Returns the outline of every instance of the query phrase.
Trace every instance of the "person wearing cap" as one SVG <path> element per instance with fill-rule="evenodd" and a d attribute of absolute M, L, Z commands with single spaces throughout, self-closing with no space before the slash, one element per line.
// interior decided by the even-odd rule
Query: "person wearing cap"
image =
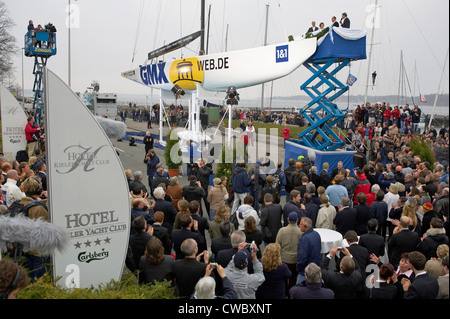
<path fill-rule="evenodd" d="M 383 172 L 383 173 L 379 175 L 377 182 L 380 186 L 380 189 L 385 193 L 389 192 L 388 191 L 387 189 L 389 188 L 391 184 L 395 184 L 397 182 L 394 177 L 394 174 L 391 172 Z"/>
<path fill-rule="evenodd" d="M 299 218 L 297 211 L 293 211 L 288 214 L 288 224 L 280 229 L 277 234 L 275 242 L 281 246 L 281 258 L 282 262 L 286 263 L 288 267 L 292 274 L 290 279 L 288 281 L 286 288 L 287 291 L 296 284 L 297 276 L 296 264 L 297 262 L 297 253 L 298 243 L 302 233 L 298 225 Z"/>
<path fill-rule="evenodd" d="M 256 244 L 253 244 L 250 252 L 245 248 L 248 243 L 241 243 L 238 248 L 238 252 L 233 257 L 225 269 L 226 276 L 229 278 L 237 295 L 237 299 L 256 299 L 256 290 L 265 280 L 262 263 L 257 258 L 257 249 Z M 247 269 L 249 255 L 251 255 L 254 273 L 250 274 Z"/>
<path fill-rule="evenodd" d="M 312 262 L 320 265 L 322 259 L 321 250 L 321 239 L 320 234 L 313 229 L 312 220 L 307 217 L 303 217 L 300 222 L 300 229 L 303 233 L 298 243 L 298 252 L 296 269 L 298 273 L 297 278 L 297 284 L 302 282 L 305 278 L 305 269 L 308 264 Z"/>

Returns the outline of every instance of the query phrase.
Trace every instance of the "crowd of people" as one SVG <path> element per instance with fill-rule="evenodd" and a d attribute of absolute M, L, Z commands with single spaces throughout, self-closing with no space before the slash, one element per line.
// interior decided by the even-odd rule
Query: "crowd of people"
<path fill-rule="evenodd" d="M 138 253 L 140 257 L 128 266 L 138 273 L 140 282 L 166 279 L 172 282 L 179 297 L 192 298 L 236 298 L 240 299 L 291 298 L 332 298 L 370 299 L 374 298 L 405 299 L 416 298 L 423 299 L 448 298 L 448 230 L 449 192 L 448 183 L 449 167 L 447 158 L 434 162 L 433 167 L 411 151 L 411 137 L 406 134 L 387 132 L 373 135 L 374 145 L 361 138 L 359 144 L 377 150 L 372 158 L 361 149 L 362 157 L 355 156 L 355 168 L 353 174 L 339 162 L 336 167 L 329 167 L 328 162 L 319 168 L 308 158 L 288 159 L 289 166 L 283 169 L 282 162 L 274 163 L 268 153 L 255 164 L 234 161 L 230 182 L 223 176 L 216 176 L 212 186 L 208 183 L 213 169 L 201 159 L 190 167 L 187 187 L 179 186 L 177 177 L 168 177 L 163 164 L 150 149 L 146 163 L 151 196 L 142 184 L 142 172 L 128 173 L 133 202 L 132 218 L 136 216 L 146 223 L 135 236 L 160 239 L 152 241 L 152 250 L 141 243 Z M 349 246 L 335 247 L 325 254 L 321 254 L 321 238 L 314 228 L 326 228 L 340 233 Z M 448 132 L 425 137 L 433 141 L 448 139 Z M 254 114 L 248 112 L 238 115 L 242 121 L 255 121 Z M 365 134 L 362 130 L 355 129 L 355 134 Z M 371 266 L 376 266 L 379 271 L 373 272 Z M 157 254 L 161 262 L 154 262 Z M 285 204 L 280 200 L 286 195 Z M 136 204 L 143 201 L 139 209 Z"/>
<path fill-rule="evenodd" d="M 212 166 L 201 159 L 190 165 L 187 186 L 181 186 L 177 177 L 170 177 L 152 147 L 153 141 L 150 137 L 145 149 L 148 187 L 143 183 L 143 171 L 125 170 L 130 189 L 131 223 L 127 268 L 136 275 L 140 283 L 168 280 L 174 286 L 177 297 L 188 298 L 272 299 L 339 299 L 414 298 L 425 299 L 448 298 L 448 256 L 449 168 L 448 157 L 438 157 L 432 166 L 411 151 L 411 135 L 390 130 L 395 123 L 392 118 L 382 124 L 388 126 L 385 132 L 375 132 L 370 119 L 366 122 L 355 113 L 355 123 L 350 130 L 361 147 L 362 156 L 354 158 L 356 169 L 352 172 L 340 162 L 333 168 L 326 163 L 317 168 L 312 159 L 302 157 L 288 159 L 288 168 L 270 159 L 270 153 L 253 165 L 238 160 L 233 163 L 231 178 L 216 175 L 211 186 L 209 182 Z M 27 161 L 7 161 L 1 156 L 2 214 L 17 200 L 25 205 L 38 201 L 46 205 L 46 159 L 39 147 L 34 147 Z M 318 227 L 339 232 L 347 245 L 336 246 L 323 255 Z M 47 270 L 48 259 L 25 253 L 31 279 L 40 277 Z M 439 141 L 448 145 L 448 131 L 422 136 L 434 145 Z M 30 217 L 48 219 L 48 213 L 44 205 L 30 207 Z M 242 121 L 255 121 L 258 113 L 245 112 L 238 115 Z M 276 119 L 285 125 L 291 117 L 281 113 Z M 29 120 L 35 135 L 31 143 L 39 139 L 38 130 Z"/>

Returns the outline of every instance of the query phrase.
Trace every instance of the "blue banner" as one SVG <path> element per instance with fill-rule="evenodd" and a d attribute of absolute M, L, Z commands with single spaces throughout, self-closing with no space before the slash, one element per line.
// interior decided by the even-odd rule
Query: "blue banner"
<path fill-rule="evenodd" d="M 354 76 L 350 74 L 349 75 L 347 81 L 347 83 L 345 84 L 352 86 L 357 80 L 358 79 Z"/>

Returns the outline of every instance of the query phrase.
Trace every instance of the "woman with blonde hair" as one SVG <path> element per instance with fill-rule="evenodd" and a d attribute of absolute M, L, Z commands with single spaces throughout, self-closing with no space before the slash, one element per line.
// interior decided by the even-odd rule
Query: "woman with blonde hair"
<path fill-rule="evenodd" d="M 207 200 L 210 204 L 210 206 L 209 217 L 210 221 L 214 221 L 217 210 L 221 207 L 225 205 L 226 198 L 227 200 L 228 198 L 228 192 L 226 188 L 223 184 L 221 178 L 215 177 L 213 181 L 214 186 L 209 189 L 208 193 Z"/>
<path fill-rule="evenodd" d="M 403 206 L 402 216 L 406 216 L 410 218 L 410 228 L 415 231 L 420 233 L 421 232 L 417 230 L 418 222 L 418 221 L 416 213 L 416 201 L 414 198 L 410 198 L 410 199 L 406 201 L 404 208 Z"/>
<path fill-rule="evenodd" d="M 230 213 L 230 208 L 227 206 L 223 206 L 218 209 L 216 214 L 215 215 L 214 221 L 211 222 L 209 226 L 209 232 L 211 240 L 215 238 L 218 238 L 222 236 L 222 235 L 219 228 L 221 223 L 222 222 L 229 219 Z M 236 231 L 235 230 L 235 227 L 233 223 L 230 223 L 232 232 Z"/>
<path fill-rule="evenodd" d="M 332 223 L 336 215 L 336 209 L 330 204 L 327 196 L 323 194 L 320 198 L 321 202 L 320 208 L 318 212 L 316 223 L 316 228 L 324 228 L 328 229 L 335 230 L 336 226 Z"/>
<path fill-rule="evenodd" d="M 183 200 L 179 200 L 177 205 L 178 209 L 178 212 L 175 218 L 173 229 L 180 229 L 180 219 L 181 215 L 185 214 L 189 214 L 190 216 L 189 203 L 187 200 L 181 199 Z"/>
<path fill-rule="evenodd" d="M 265 280 L 256 292 L 256 299 L 286 299 L 286 291 L 285 289 L 287 281 L 291 276 L 292 274 L 286 263 L 282 262 L 281 257 L 281 246 L 277 243 L 271 243 L 265 247 L 261 260 Z"/>

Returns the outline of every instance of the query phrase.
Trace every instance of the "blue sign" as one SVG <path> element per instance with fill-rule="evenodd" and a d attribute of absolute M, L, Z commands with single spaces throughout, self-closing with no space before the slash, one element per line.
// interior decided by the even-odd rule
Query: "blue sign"
<path fill-rule="evenodd" d="M 288 49 L 288 45 L 283 45 L 281 46 L 277 46 L 276 49 L 276 63 L 283 62 L 288 62 L 289 53 Z"/>
<path fill-rule="evenodd" d="M 345 84 L 352 86 L 357 80 L 358 79 L 354 76 L 350 74 L 349 75 L 347 81 L 347 83 Z"/>

